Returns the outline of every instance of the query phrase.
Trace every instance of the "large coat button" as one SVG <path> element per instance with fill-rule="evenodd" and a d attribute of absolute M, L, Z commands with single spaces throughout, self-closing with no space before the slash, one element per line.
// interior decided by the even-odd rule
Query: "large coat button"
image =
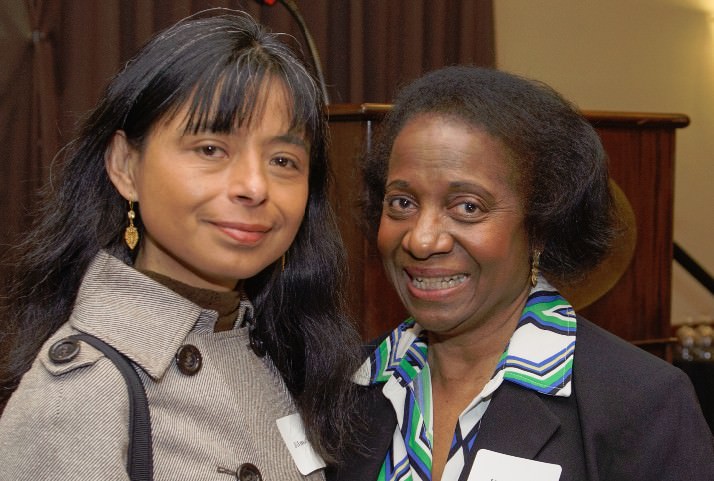
<path fill-rule="evenodd" d="M 194 375 L 199 372 L 202 367 L 202 357 L 200 351 L 193 345 L 188 344 L 183 346 L 182 346 L 176 354 L 176 363 L 179 371 L 185 375 L 190 376 Z"/>
<path fill-rule="evenodd" d="M 80 353 L 80 344 L 78 340 L 68 338 L 64 338 L 54 343 L 50 348 L 49 353 L 49 357 L 52 362 L 59 364 L 70 362 Z"/>
<path fill-rule="evenodd" d="M 236 473 L 236 479 L 239 481 L 262 481 L 262 476 L 260 472 L 256 466 L 252 464 L 248 463 L 243 463 L 238 469 Z"/>

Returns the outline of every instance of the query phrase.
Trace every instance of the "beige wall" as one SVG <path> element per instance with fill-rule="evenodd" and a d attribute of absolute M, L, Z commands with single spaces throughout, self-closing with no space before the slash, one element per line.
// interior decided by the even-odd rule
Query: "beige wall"
<path fill-rule="evenodd" d="M 714 0 L 495 0 L 496 55 L 498 68 L 538 79 L 550 84 L 583 109 L 648 112 L 683 113 L 690 117 L 691 125 L 677 132 L 674 239 L 710 272 L 714 275 Z M 714 316 L 714 297 L 701 287 L 680 266 L 673 264 L 672 322 L 677 325 L 690 316 Z"/>

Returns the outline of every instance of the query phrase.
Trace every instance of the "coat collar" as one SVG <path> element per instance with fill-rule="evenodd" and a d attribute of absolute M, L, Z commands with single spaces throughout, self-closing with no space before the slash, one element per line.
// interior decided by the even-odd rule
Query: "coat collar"
<path fill-rule="evenodd" d="M 177 351 L 194 328 L 211 332 L 217 317 L 216 311 L 205 310 L 104 251 L 100 251 L 89 266 L 79 290 L 70 322 L 75 329 L 95 336 L 124 354 L 156 380 L 160 378 L 171 364 Z"/>

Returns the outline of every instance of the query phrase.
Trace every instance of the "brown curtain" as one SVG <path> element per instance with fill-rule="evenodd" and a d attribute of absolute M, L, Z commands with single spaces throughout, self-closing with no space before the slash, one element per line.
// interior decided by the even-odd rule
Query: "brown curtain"
<path fill-rule="evenodd" d="M 96 102 L 103 87 L 120 66 L 154 33 L 189 15 L 209 8 L 224 7 L 245 10 L 271 30 L 290 34 L 298 45 L 306 45 L 296 22 L 279 1 L 273 6 L 263 6 L 257 1 L 239 0 L 3 0 L 0 10 L 0 136 L 4 150 L 0 165 L 0 257 L 31 221 L 28 211 L 37 188 L 47 181 L 53 157 L 61 145 L 72 139 L 77 124 Z M 389 102 L 396 88 L 426 71 L 449 64 L 464 63 L 493 66 L 495 61 L 492 0 L 295 0 L 319 51 L 331 103 Z M 307 57 L 308 47 L 301 48 Z"/>
<path fill-rule="evenodd" d="M 31 220 L 28 211 L 37 189 L 45 182 L 48 167 L 58 148 L 57 111 L 58 93 L 55 74 L 52 42 L 54 33 L 53 26 L 57 24 L 58 4 L 52 1 L 8 0 L 3 4 L 0 19 L 0 107 L 0 141 L 4 147 L 3 156 L 0 160 L 0 254 L 12 242 L 20 232 L 29 226 Z"/>

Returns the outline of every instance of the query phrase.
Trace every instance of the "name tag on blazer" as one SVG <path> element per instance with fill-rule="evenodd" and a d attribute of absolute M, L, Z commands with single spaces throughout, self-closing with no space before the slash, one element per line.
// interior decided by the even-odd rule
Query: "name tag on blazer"
<path fill-rule="evenodd" d="M 277 425 L 283 439 L 301 474 L 307 475 L 326 466 L 324 461 L 314 450 L 307 438 L 301 418 L 299 414 L 295 413 L 284 417 L 277 420 Z"/>
<path fill-rule="evenodd" d="M 558 481 L 563 468 L 559 465 L 541 462 L 481 449 L 477 453 L 468 481 Z"/>

